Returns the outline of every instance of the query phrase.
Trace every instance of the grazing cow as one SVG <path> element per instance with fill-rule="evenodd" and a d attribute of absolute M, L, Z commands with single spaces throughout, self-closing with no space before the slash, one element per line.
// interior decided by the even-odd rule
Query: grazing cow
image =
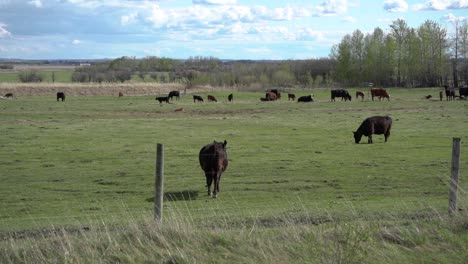
<path fill-rule="evenodd" d="M 175 100 L 179 100 L 180 96 L 180 92 L 178 91 L 177 91 L 173 90 L 175 91 L 170 91 L 168 95 L 169 100 L 172 100 L 174 96 L 177 99 Z"/>
<path fill-rule="evenodd" d="M 425 96 L 425 99 L 431 99 L 432 97 L 432 95 L 429 95 Z"/>
<path fill-rule="evenodd" d="M 213 143 L 205 145 L 199 152 L 199 160 L 201 167 L 205 173 L 206 179 L 206 186 L 208 189 L 208 196 L 213 196 L 213 198 L 216 198 L 219 191 L 219 186 L 222 174 L 226 169 L 228 165 L 228 161 L 226 149 L 227 142 L 225 139 L 224 143 L 214 141 Z M 214 186 L 213 195 L 211 192 L 211 185 L 214 180 Z"/>
<path fill-rule="evenodd" d="M 451 87 L 448 87 L 446 84 L 444 87 L 446 98 L 447 101 L 455 100 L 455 88 Z"/>
<path fill-rule="evenodd" d="M 379 101 L 383 98 L 387 98 L 388 101 L 390 101 L 390 97 L 386 90 L 382 88 L 372 88 L 371 91 L 372 101 L 374 101 L 374 97 L 379 97 Z"/>
<path fill-rule="evenodd" d="M 295 99 L 295 94 L 288 93 L 288 102 L 290 100 L 294 101 Z"/>
<path fill-rule="evenodd" d="M 313 102 L 313 96 L 311 95 L 306 95 L 308 96 L 303 96 L 299 97 L 297 101 L 298 103 L 301 102 Z"/>
<path fill-rule="evenodd" d="M 207 98 L 208 98 L 208 102 L 217 102 L 216 98 L 214 96 L 210 95 L 208 95 Z"/>
<path fill-rule="evenodd" d="M 278 89 L 271 89 L 266 92 L 269 93 L 267 92 L 273 93 L 275 94 L 277 99 L 280 99 L 281 98 L 281 94 Z"/>
<path fill-rule="evenodd" d="M 184 112 L 184 108 L 177 108 L 179 109 L 175 109 L 174 112 Z"/>
<path fill-rule="evenodd" d="M 361 101 L 365 100 L 364 99 L 364 95 L 365 96 L 363 92 L 359 91 L 356 91 L 356 98 L 357 100 L 360 96 L 361 97 Z"/>
<path fill-rule="evenodd" d="M 384 134 L 385 142 L 387 142 L 389 135 L 390 137 L 390 133 L 392 122 L 391 117 L 387 116 L 373 116 L 365 119 L 357 130 L 357 131 L 353 132 L 356 145 L 360 142 L 361 138 L 363 135 L 368 137 L 368 143 L 371 144 L 373 143 L 372 138 L 372 134 Z"/>
<path fill-rule="evenodd" d="M 6 93 L 4 97 L 7 98 L 13 98 L 13 96 L 14 98 L 13 93 Z"/>
<path fill-rule="evenodd" d="M 335 101 L 336 96 L 337 97 L 341 97 L 341 99 L 342 101 L 344 97 L 345 102 L 346 101 L 348 100 L 351 101 L 351 96 L 347 90 L 343 89 L 339 89 L 335 90 L 331 90 L 331 101 Z"/>
<path fill-rule="evenodd" d="M 156 97 L 155 100 L 159 101 L 160 105 L 161 104 L 164 102 L 169 103 L 169 98 L 167 97 Z"/>
<path fill-rule="evenodd" d="M 197 95 L 193 95 L 194 104 L 196 102 L 204 102 L 203 98 L 202 97 Z"/>
<path fill-rule="evenodd" d="M 56 97 L 56 98 L 58 102 L 60 98 L 62 101 L 62 103 L 65 99 L 65 93 L 63 92 L 57 92 Z"/>
<path fill-rule="evenodd" d="M 468 97 L 468 87 L 466 86 L 462 88 L 459 88 L 459 94 L 460 98 L 462 98 L 467 99 Z"/>
<path fill-rule="evenodd" d="M 439 93 L 440 101 L 444 100 L 443 99 L 443 91 L 440 91 Z"/>
<path fill-rule="evenodd" d="M 123 93 L 121 92 L 119 92 L 118 95 L 118 97 L 123 97 Z"/>
<path fill-rule="evenodd" d="M 228 97 L 228 101 L 231 102 L 233 101 L 233 94 L 229 94 Z"/>

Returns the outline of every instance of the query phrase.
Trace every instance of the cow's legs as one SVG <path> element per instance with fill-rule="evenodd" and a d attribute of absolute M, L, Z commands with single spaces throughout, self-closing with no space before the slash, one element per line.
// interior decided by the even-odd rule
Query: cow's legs
<path fill-rule="evenodd" d="M 213 174 L 210 172 L 206 172 L 205 175 L 206 175 L 207 187 L 208 192 L 208 196 L 211 196 L 212 195 L 211 190 L 211 186 L 213 178 Z"/>
<path fill-rule="evenodd" d="M 372 144 L 373 143 L 372 140 L 372 135 L 369 135 L 368 138 L 368 144 Z"/>
<path fill-rule="evenodd" d="M 221 173 L 219 172 L 215 174 L 213 178 L 214 178 L 214 189 L 213 198 L 217 198 L 217 196 L 220 190 L 219 191 L 219 186 L 221 177 Z"/>

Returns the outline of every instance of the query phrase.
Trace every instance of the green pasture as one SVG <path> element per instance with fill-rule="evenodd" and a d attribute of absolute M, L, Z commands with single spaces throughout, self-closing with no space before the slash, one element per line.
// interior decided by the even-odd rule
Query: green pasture
<path fill-rule="evenodd" d="M 71 79 L 73 72 L 73 70 L 55 70 L 57 71 L 49 70 L 41 70 L 37 72 L 39 73 L 39 75 L 43 77 L 43 82 L 53 82 L 53 78 L 55 78 L 55 82 L 60 83 L 71 83 Z M 20 83 L 19 74 L 21 73 L 17 72 L 0 72 L 0 83 L 4 82 L 5 83 Z"/>
<path fill-rule="evenodd" d="M 259 102 L 262 93 L 234 92 L 234 103 L 227 103 L 227 91 L 210 93 L 218 98 L 218 103 L 194 103 L 189 93 L 171 104 L 158 105 L 153 96 L 95 97 L 67 97 L 65 102 L 56 102 L 54 97 L 27 97 L 0 101 L 0 205 L 0 230 L 28 230 L 51 225 L 58 226 L 85 222 L 89 219 L 117 222 L 125 221 L 125 215 L 149 215 L 153 208 L 156 143 L 163 143 L 165 148 L 165 195 L 164 212 L 168 215 L 181 214 L 199 224 L 221 213 L 224 217 L 221 221 L 234 222 L 249 218 L 267 219 L 282 215 L 306 216 L 315 219 L 345 219 L 355 215 L 384 218 L 388 215 L 421 218 L 435 214 L 445 214 L 447 210 L 452 137 L 462 137 L 462 145 L 459 207 L 467 209 L 468 152 L 465 148 L 468 137 L 468 101 L 443 101 L 422 99 L 429 94 L 438 99 L 439 89 L 389 89 L 391 101 L 371 101 L 367 97 L 363 102 L 354 100 L 354 89 L 350 89 L 353 95 L 353 102 L 330 102 L 328 90 L 295 90 L 296 96 L 313 93 L 317 101 L 312 103 L 288 102 L 284 95 L 279 102 Z M 207 198 L 204 175 L 198 163 L 198 153 L 201 147 L 213 141 L 228 141 L 229 167 L 223 175 L 218 199 Z M 383 136 L 374 136 L 374 144 L 368 145 L 365 137 L 359 145 L 354 143 L 352 133 L 365 118 L 374 115 L 390 115 L 394 122 L 389 142 L 383 143 Z"/>

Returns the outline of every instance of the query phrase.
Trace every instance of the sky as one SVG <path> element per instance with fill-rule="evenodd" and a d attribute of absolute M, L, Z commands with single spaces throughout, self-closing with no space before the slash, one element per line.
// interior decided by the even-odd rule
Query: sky
<path fill-rule="evenodd" d="M 377 26 L 387 32 L 393 20 L 404 19 L 410 27 L 416 28 L 427 20 L 437 21 L 450 32 L 455 20 L 462 21 L 468 19 L 468 0 L 297 0 L 293 1 L 273 0 L 56 0 L 0 0 L 0 58 L 35 59 L 96 59 L 132 56 L 139 58 L 150 56 L 183 59 L 196 56 L 211 57 L 222 59 L 282 60 L 287 59 L 310 59 L 328 57 L 332 46 L 338 44 L 344 36 L 359 28 L 364 34 L 371 33 Z"/>

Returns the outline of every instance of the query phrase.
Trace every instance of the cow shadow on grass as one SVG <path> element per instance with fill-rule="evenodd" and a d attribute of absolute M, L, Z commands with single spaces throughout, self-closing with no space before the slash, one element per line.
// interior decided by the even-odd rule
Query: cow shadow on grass
<path fill-rule="evenodd" d="M 192 190 L 182 190 L 184 191 L 164 192 L 164 201 L 183 201 L 196 200 L 198 196 L 199 192 L 200 191 Z M 147 198 L 146 201 L 149 202 L 154 202 L 154 195 L 153 197 Z"/>

